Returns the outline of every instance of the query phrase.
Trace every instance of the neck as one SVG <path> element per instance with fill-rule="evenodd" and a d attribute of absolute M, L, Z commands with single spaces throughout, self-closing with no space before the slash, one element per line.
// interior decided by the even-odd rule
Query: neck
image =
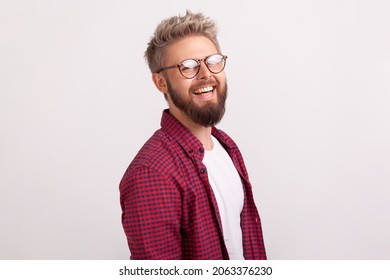
<path fill-rule="evenodd" d="M 213 147 L 213 143 L 211 137 L 211 135 L 212 127 L 206 127 L 202 125 L 195 123 L 185 115 L 182 111 L 175 109 L 170 108 L 170 113 L 179 121 L 190 131 L 197 137 L 202 144 L 205 150 L 211 150 Z"/>

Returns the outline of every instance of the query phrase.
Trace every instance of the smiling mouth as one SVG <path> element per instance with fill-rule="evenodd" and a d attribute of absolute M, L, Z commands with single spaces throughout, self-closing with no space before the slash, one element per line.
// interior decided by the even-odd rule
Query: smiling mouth
<path fill-rule="evenodd" d="M 212 86 L 207 86 L 209 87 L 200 88 L 196 90 L 192 91 L 192 93 L 196 95 L 200 95 L 210 93 L 214 90 L 214 87 Z"/>

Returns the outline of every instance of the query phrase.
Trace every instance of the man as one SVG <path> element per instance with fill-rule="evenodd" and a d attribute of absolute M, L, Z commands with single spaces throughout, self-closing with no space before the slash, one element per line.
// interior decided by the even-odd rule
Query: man
<path fill-rule="evenodd" d="M 260 220 L 254 201 L 251 186 L 241 153 L 236 145 L 228 135 L 214 127 L 224 115 L 227 92 L 226 78 L 224 70 L 227 57 L 222 55 L 216 35 L 216 27 L 214 22 L 200 13 L 187 12 L 185 16 L 172 17 L 161 22 L 158 26 L 148 45 L 145 56 L 151 70 L 153 82 L 158 90 L 163 93 L 168 103 L 169 108 L 163 112 L 160 129 L 147 141 L 131 163 L 120 183 L 120 195 L 122 210 L 122 223 L 127 237 L 132 259 L 266 259 Z"/>

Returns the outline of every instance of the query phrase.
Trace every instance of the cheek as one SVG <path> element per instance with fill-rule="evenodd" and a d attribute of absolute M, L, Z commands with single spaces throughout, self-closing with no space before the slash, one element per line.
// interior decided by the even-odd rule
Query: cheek
<path fill-rule="evenodd" d="M 224 71 L 222 72 L 214 77 L 216 77 L 216 79 L 220 85 L 224 85 L 226 82 L 226 76 L 224 72 Z"/>
<path fill-rule="evenodd" d="M 182 93 L 185 94 L 190 93 L 191 83 L 186 81 L 184 81 L 176 84 L 178 85 L 176 86 L 177 90 L 178 90 Z"/>

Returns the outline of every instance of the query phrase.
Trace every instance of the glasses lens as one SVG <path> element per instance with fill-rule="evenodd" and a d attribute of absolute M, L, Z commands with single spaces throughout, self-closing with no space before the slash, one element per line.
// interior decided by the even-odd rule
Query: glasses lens
<path fill-rule="evenodd" d="M 195 76 L 196 75 L 198 71 L 199 65 L 198 61 L 197 61 L 193 59 L 187 59 L 182 62 L 181 61 L 180 68 L 179 68 L 182 75 L 188 78 L 191 78 Z"/>
<path fill-rule="evenodd" d="M 216 74 L 217 73 L 221 72 L 224 69 L 225 65 L 225 57 L 219 54 L 209 56 L 206 60 L 206 64 L 211 72 Z"/>

